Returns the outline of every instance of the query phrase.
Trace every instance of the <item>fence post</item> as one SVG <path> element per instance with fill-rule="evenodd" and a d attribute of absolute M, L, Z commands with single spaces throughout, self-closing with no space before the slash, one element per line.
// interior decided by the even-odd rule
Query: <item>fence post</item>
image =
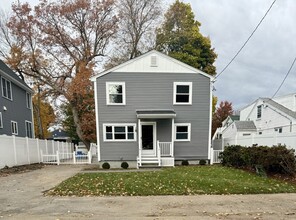
<path fill-rule="evenodd" d="M 41 159 L 42 164 L 44 162 L 43 159 L 43 151 L 41 150 L 40 149 Z"/>
<path fill-rule="evenodd" d="M 37 137 L 36 142 L 37 149 L 38 157 L 38 162 L 40 163 L 41 162 L 40 157 L 40 149 L 39 140 Z"/>
<path fill-rule="evenodd" d="M 75 151 L 73 151 L 73 163 L 76 164 L 76 160 Z"/>
<path fill-rule="evenodd" d="M 60 151 L 56 151 L 57 163 L 57 165 L 60 165 L 59 152 Z"/>
<path fill-rule="evenodd" d="M 213 165 L 213 148 L 211 146 L 210 151 L 210 164 Z"/>
<path fill-rule="evenodd" d="M 28 162 L 30 165 L 30 157 L 29 144 L 28 137 L 26 137 L 26 144 L 27 156 Z"/>
<path fill-rule="evenodd" d="M 53 155 L 55 151 L 54 146 L 54 140 L 52 140 L 52 153 Z"/>
<path fill-rule="evenodd" d="M 47 155 L 48 153 L 48 143 L 46 139 L 45 141 L 46 153 Z"/>
<path fill-rule="evenodd" d="M 91 151 L 88 151 L 88 164 L 91 164 L 92 158 L 92 156 Z"/>
<path fill-rule="evenodd" d="M 13 146 L 14 152 L 15 165 L 17 165 L 17 158 L 16 145 L 15 135 L 12 135 Z"/>

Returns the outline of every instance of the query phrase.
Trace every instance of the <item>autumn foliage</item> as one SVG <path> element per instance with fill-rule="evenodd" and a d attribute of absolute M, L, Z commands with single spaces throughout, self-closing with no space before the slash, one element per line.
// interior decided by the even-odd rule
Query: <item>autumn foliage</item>
<path fill-rule="evenodd" d="M 222 123 L 228 116 L 233 114 L 233 112 L 232 103 L 227 101 L 221 101 L 218 108 L 216 110 L 213 115 L 212 122 L 212 136 L 213 136 L 217 128 L 221 127 L 222 125 Z"/>

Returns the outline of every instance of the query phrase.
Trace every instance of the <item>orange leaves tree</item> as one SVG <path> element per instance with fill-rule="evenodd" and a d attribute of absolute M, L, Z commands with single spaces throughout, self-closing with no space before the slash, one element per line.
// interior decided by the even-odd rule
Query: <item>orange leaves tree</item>
<path fill-rule="evenodd" d="M 212 122 L 212 136 L 213 136 L 217 128 L 221 127 L 222 125 L 222 123 L 228 116 L 233 115 L 233 110 L 232 103 L 227 101 L 221 101 L 218 108 L 215 111 L 213 115 Z"/>
<path fill-rule="evenodd" d="M 40 0 L 39 4 L 32 9 L 28 3 L 21 4 L 19 3 L 12 6 L 13 12 L 7 25 L 10 35 L 17 40 L 9 44 L 10 50 L 6 54 L 1 51 L 9 65 L 20 74 L 32 77 L 40 84 L 54 97 L 63 97 L 71 107 L 76 127 L 77 136 L 89 147 L 90 141 L 93 139 L 95 126 L 94 108 L 91 85 L 89 78 L 92 74 L 101 57 L 105 56 L 108 45 L 117 29 L 117 19 L 114 8 L 115 4 L 113 0 L 66 0 L 56 1 Z"/>

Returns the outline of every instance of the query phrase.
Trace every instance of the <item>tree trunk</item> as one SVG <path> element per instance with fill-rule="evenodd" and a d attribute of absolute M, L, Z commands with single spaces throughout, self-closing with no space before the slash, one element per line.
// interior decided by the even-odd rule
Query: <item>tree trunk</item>
<path fill-rule="evenodd" d="M 78 114 L 77 108 L 76 107 L 72 105 L 72 110 L 74 122 L 76 126 L 76 132 L 79 138 L 85 145 L 88 150 L 90 150 L 90 141 L 84 139 L 83 131 L 82 130 L 80 124 L 80 120 Z"/>

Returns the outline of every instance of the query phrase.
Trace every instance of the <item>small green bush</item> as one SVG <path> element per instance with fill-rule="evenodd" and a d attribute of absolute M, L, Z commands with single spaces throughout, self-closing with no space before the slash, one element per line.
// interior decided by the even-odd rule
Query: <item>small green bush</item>
<path fill-rule="evenodd" d="M 202 159 L 200 160 L 199 161 L 199 165 L 206 165 L 207 164 L 206 160 Z"/>
<path fill-rule="evenodd" d="M 230 146 L 226 147 L 224 151 L 219 155 L 222 160 L 222 165 L 226 166 L 230 166 L 240 168 L 255 169 L 256 166 L 260 166 L 268 173 L 276 173 L 292 175 L 296 175 L 296 159 L 294 154 L 295 150 L 291 149 L 287 149 L 286 146 L 281 145 L 277 146 L 270 147 L 266 146 L 260 146 L 244 147 L 236 145 L 237 146 Z"/>
<path fill-rule="evenodd" d="M 188 166 L 189 165 L 189 161 L 187 160 L 182 160 L 181 165 L 184 166 Z"/>
<path fill-rule="evenodd" d="M 102 168 L 105 169 L 110 169 L 110 164 L 108 162 L 104 162 L 102 165 Z"/>
<path fill-rule="evenodd" d="M 122 162 L 121 165 L 121 166 L 123 169 L 127 169 L 129 166 L 130 165 L 126 162 Z"/>

